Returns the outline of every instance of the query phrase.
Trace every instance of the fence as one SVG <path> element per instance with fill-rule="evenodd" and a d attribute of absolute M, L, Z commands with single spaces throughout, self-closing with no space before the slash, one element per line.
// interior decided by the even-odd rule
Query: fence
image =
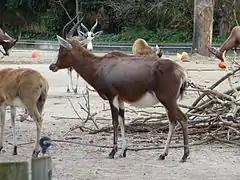
<path fill-rule="evenodd" d="M 0 180 L 51 180 L 52 178 L 52 160 L 50 156 L 45 156 L 37 158 L 31 159 L 31 163 L 27 162 L 28 161 L 14 162 L 0 162 Z"/>

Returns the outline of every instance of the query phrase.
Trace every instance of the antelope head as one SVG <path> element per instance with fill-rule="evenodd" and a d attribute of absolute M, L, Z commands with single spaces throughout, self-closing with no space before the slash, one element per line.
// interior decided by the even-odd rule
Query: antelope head
<path fill-rule="evenodd" d="M 207 47 L 210 53 L 216 56 L 220 61 L 224 62 L 225 60 L 226 55 L 226 51 L 222 52 L 219 48 L 209 47 Z"/>
<path fill-rule="evenodd" d="M 76 50 L 73 45 L 69 42 L 73 41 L 78 42 L 77 46 L 84 46 L 88 44 L 93 39 L 86 39 L 79 41 L 75 41 L 74 39 L 66 40 L 63 38 L 57 35 L 57 39 L 60 46 L 57 57 L 50 65 L 49 68 L 51 71 L 56 72 L 60 69 L 64 69 L 68 68 L 73 67 L 74 62 L 73 61 L 77 58 L 79 58 L 79 56 L 76 56 L 76 53 L 72 52 Z M 79 49 L 77 50 L 78 52 L 79 50 Z M 84 47 L 83 49 L 85 49 Z"/>
<path fill-rule="evenodd" d="M 155 48 L 152 48 L 156 55 L 157 56 L 160 58 L 162 57 L 163 53 L 161 49 L 160 49 L 158 45 L 157 44 Z"/>
<path fill-rule="evenodd" d="M 92 39 L 93 39 L 99 36 L 104 32 L 102 31 L 97 31 L 95 34 L 94 31 L 98 23 L 98 22 L 97 18 L 96 21 L 94 25 L 92 27 L 90 31 L 88 29 L 82 22 L 81 24 L 82 28 L 86 31 L 85 33 L 78 28 L 78 31 L 77 29 L 79 36 L 83 36 L 87 39 L 91 39 L 87 45 L 87 49 L 92 51 L 93 50 Z"/>
<path fill-rule="evenodd" d="M 7 48 L 10 49 L 15 45 L 19 38 L 19 37 L 18 35 L 16 39 L 15 39 L 11 37 L 6 33 L 5 34 L 8 38 L 9 39 L 3 41 L 7 43 Z"/>
<path fill-rule="evenodd" d="M 3 55 L 9 55 L 9 52 L 8 51 L 15 45 L 19 38 L 19 37 L 18 35 L 16 39 L 15 39 L 10 36 L 5 32 L 5 34 L 0 28 L 0 45 L 2 45 L 5 51 L 5 54 Z"/>

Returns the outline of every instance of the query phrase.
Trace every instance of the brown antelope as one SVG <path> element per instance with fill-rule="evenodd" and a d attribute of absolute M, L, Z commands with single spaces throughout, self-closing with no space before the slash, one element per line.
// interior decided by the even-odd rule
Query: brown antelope
<path fill-rule="evenodd" d="M 0 28 L 0 46 L 1 44 L 3 48 L 5 52 L 5 54 L 1 49 L 0 51 L 2 54 L 8 56 L 9 54 L 9 52 L 8 51 L 15 45 L 18 40 L 18 37 L 15 39 L 11 37 L 5 32 Z"/>
<path fill-rule="evenodd" d="M 78 31 L 78 36 L 74 36 L 74 38 L 80 41 L 81 40 L 85 39 L 89 39 L 89 43 L 84 47 L 91 51 L 93 51 L 93 45 L 92 40 L 102 34 L 103 31 L 99 31 L 95 33 L 94 32 L 95 29 L 98 23 L 97 18 L 96 21 L 94 25 L 92 27 L 90 32 L 82 22 L 81 25 L 86 31 L 85 33 L 78 28 L 77 33 Z M 75 88 L 73 88 L 73 84 L 72 73 L 73 68 L 68 68 L 68 75 L 69 79 L 67 88 L 67 92 L 68 92 L 72 91 L 69 89 L 72 89 L 74 93 L 77 93 L 78 85 L 79 74 L 77 72 L 76 75 L 76 81 Z M 63 37 L 66 38 L 64 39 L 73 37 L 74 31 L 77 29 L 73 26 L 67 34 L 66 29 L 70 24 L 72 24 L 75 19 L 76 19 L 79 14 L 77 14 L 74 18 L 65 25 L 63 29 Z M 77 23 L 79 24 L 83 19 L 83 18 Z M 86 91 L 86 90 L 87 89 L 83 90 Z"/>
<path fill-rule="evenodd" d="M 212 54 L 216 55 L 216 57 L 222 61 L 225 61 L 225 56 L 227 51 L 233 49 L 234 47 L 235 59 L 236 57 L 236 48 L 240 46 L 240 26 L 235 26 L 232 30 L 229 36 L 221 46 L 217 49 L 216 53 L 215 54 L 212 50 L 211 53 L 214 53 Z"/>
<path fill-rule="evenodd" d="M 1 129 L 0 136 L 0 152 L 3 148 L 3 140 L 4 128 L 5 120 L 6 106 L 10 106 L 11 110 L 11 121 L 13 137 L 13 144 L 14 146 L 13 155 L 17 155 L 17 146 L 15 130 L 16 107 L 22 107 L 26 108 L 28 112 L 35 122 L 37 131 L 36 136 L 35 148 L 34 148 L 32 156 L 37 157 L 39 153 L 39 141 L 41 132 L 42 124 L 42 113 L 47 97 L 49 87 L 48 82 L 40 73 L 32 69 L 26 68 L 15 68 L 17 69 L 10 68 L 0 69 L 0 125 Z"/>
<path fill-rule="evenodd" d="M 147 42 L 143 39 L 142 38 L 138 38 L 138 40 L 137 38 L 133 44 L 132 51 L 132 53 L 135 55 L 140 55 L 151 56 L 155 56 L 162 57 L 162 53 L 163 54 L 161 50 L 158 46 L 157 44 L 155 48 L 150 47 Z"/>
<path fill-rule="evenodd" d="M 189 155 L 187 120 L 186 115 L 181 111 L 177 103 L 178 98 L 182 95 L 187 85 L 187 74 L 184 68 L 178 64 L 168 59 L 161 59 L 155 56 L 125 56 L 123 52 L 121 55 L 109 53 L 103 56 L 97 56 L 83 47 L 90 40 L 86 39 L 79 42 L 73 39 L 66 40 L 59 36 L 57 36 L 60 46 L 57 59 L 52 63 L 50 64 L 49 69 L 54 72 L 56 72 L 60 69 L 64 69 L 72 67 L 77 72 L 96 90 L 101 98 L 108 101 L 110 105 L 112 118 L 112 123 L 114 128 L 113 139 L 113 148 L 109 154 L 109 158 L 114 158 L 115 154 L 118 150 L 118 125 L 120 125 L 122 141 L 122 149 L 120 153 L 120 157 L 126 157 L 127 145 L 125 134 L 124 107 L 124 102 L 141 108 L 151 106 L 160 102 L 164 105 L 167 111 L 169 119 L 169 130 L 164 151 L 160 154 L 159 159 L 163 160 L 168 154 L 169 147 L 176 124 L 178 121 L 181 125 L 183 133 L 184 145 L 184 153 L 181 160 L 183 163 Z"/>

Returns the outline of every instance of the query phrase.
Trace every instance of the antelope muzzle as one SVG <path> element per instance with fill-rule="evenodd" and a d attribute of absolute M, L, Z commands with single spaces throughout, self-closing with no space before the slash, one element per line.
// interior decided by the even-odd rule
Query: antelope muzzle
<path fill-rule="evenodd" d="M 49 71 L 50 70 L 54 72 L 57 72 L 58 70 L 58 69 L 57 65 L 53 63 L 53 65 L 52 63 L 49 67 Z"/>

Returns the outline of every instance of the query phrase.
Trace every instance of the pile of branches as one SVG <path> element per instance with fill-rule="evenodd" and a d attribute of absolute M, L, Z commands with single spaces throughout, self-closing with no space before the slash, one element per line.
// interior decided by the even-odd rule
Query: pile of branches
<path fill-rule="evenodd" d="M 217 81 L 209 87 L 202 87 L 193 83 L 194 82 L 189 82 L 189 86 L 194 89 L 198 90 L 199 96 L 188 109 L 186 113 L 189 118 L 189 123 L 190 135 L 192 131 L 196 132 L 198 129 L 200 133 L 199 137 L 207 136 L 210 138 L 220 141 L 232 144 L 240 145 L 240 141 L 238 142 L 236 141 L 240 139 L 240 114 L 239 110 L 240 100 L 240 86 L 234 87 L 232 81 L 233 77 L 240 71 L 240 66 L 233 70 L 226 70 L 226 75 L 222 77 Z M 219 85 L 227 79 L 229 85 L 229 89 L 223 92 L 220 92 L 214 89 Z M 239 79 L 239 76 L 236 77 Z"/>

